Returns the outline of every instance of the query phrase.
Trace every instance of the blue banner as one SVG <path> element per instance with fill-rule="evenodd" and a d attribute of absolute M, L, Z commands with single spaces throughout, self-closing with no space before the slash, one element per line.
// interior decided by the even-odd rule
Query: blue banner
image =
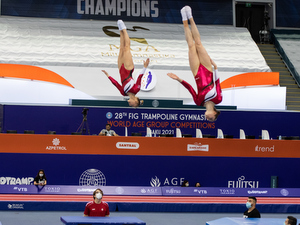
<path fill-rule="evenodd" d="M 239 138 L 240 129 L 244 130 L 246 135 L 251 135 L 258 139 L 263 130 L 269 130 L 270 138 L 275 139 L 279 136 L 299 136 L 300 119 L 299 112 L 283 112 L 251 111 L 230 111 L 222 110 L 221 114 L 216 122 L 209 122 L 205 118 L 203 109 L 169 109 L 141 108 L 137 109 L 127 108 L 112 108 L 90 107 L 87 114 L 87 120 L 85 123 L 86 135 L 90 130 L 90 134 L 98 134 L 105 126 L 108 122 L 112 125 L 112 129 L 118 134 L 124 136 L 126 126 L 128 131 L 128 137 L 133 133 L 140 133 L 146 137 L 146 128 L 150 127 L 153 133 L 157 136 L 161 134 L 167 134 L 176 135 L 176 128 L 179 128 L 183 134 L 190 134 L 195 137 L 197 128 L 201 130 L 203 134 L 217 136 L 217 129 L 222 129 L 224 134 L 231 135 L 235 138 Z M 34 130 L 36 134 L 46 134 L 50 131 L 56 131 L 56 134 L 71 134 L 72 132 L 81 131 L 80 126 L 83 121 L 83 107 L 43 106 L 4 105 L 3 113 L 4 117 L 3 122 L 3 132 L 10 130 L 17 130 L 18 133 L 22 133 L 26 130 Z"/>
<path fill-rule="evenodd" d="M 135 187 L 131 186 L 96 186 L 92 187 L 88 186 L 78 186 L 48 185 L 44 186 L 22 185 L 0 185 L 0 194 L 25 194 L 58 195 L 87 195 L 91 196 L 96 188 L 101 188 L 105 195 L 128 196 L 190 196 L 197 197 L 202 196 L 226 197 L 224 196 L 237 197 L 246 197 L 250 196 L 265 197 L 300 197 L 300 189 L 295 189 L 288 188 L 284 189 L 278 188 L 230 188 L 215 188 L 209 187 L 205 188 L 187 187 L 160 187 L 138 186 Z"/>
<path fill-rule="evenodd" d="M 278 176 L 278 188 L 298 188 L 300 185 L 299 179 L 293 179 L 300 176 L 300 172 L 297 168 L 299 159 L 289 158 L 254 158 L 232 157 L 190 157 L 168 156 L 150 156 L 96 155 L 78 155 L 56 154 L 27 154 L 1 153 L 0 176 L 0 185 L 32 185 L 35 176 L 40 168 L 44 169 L 47 179 L 48 185 L 69 185 L 92 186 L 150 186 L 154 187 L 175 186 L 181 186 L 184 180 L 188 180 L 191 187 L 198 181 L 202 187 L 254 188 L 267 188 L 271 187 L 271 176 Z"/>
<path fill-rule="evenodd" d="M 186 5 L 190 5 L 192 7 L 194 17 L 198 24 L 209 24 L 232 25 L 232 2 L 229 0 L 212 0 L 190 1 L 173 1 L 169 0 L 165 1 L 159 0 L 79 0 L 57 1 L 41 1 L 31 0 L 27 1 L 17 0 L 1 0 L 2 7 L 1 10 L 2 15 L 51 18 L 83 19 L 104 20 L 115 20 L 122 19 L 126 21 L 154 22 L 167 23 L 181 23 L 180 9 Z"/>

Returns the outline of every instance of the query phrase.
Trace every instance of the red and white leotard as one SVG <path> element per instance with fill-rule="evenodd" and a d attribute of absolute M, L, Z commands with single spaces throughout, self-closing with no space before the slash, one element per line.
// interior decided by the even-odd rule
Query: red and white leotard
<path fill-rule="evenodd" d="M 184 80 L 181 82 L 184 87 L 188 89 L 188 90 L 191 94 L 196 105 L 201 106 L 203 106 L 207 101 L 211 101 L 215 103 L 215 104 L 219 104 L 222 100 L 222 91 L 221 91 L 219 79 L 218 74 L 218 70 L 215 70 L 214 73 L 208 70 L 202 65 L 200 65 L 196 77 L 195 75 L 195 79 L 197 86 L 198 93 L 196 93 L 192 86 Z"/>
<path fill-rule="evenodd" d="M 119 71 L 120 73 L 122 85 L 119 84 L 115 79 L 110 76 L 108 77 L 110 80 L 118 89 L 123 96 L 126 96 L 128 92 L 135 94 L 136 94 L 140 91 L 141 83 L 142 76 L 143 76 L 146 70 L 146 68 L 143 68 L 138 77 L 136 83 L 132 77 L 132 74 L 134 70 L 133 68 L 130 72 L 130 70 L 125 69 L 124 64 L 122 64 Z"/>

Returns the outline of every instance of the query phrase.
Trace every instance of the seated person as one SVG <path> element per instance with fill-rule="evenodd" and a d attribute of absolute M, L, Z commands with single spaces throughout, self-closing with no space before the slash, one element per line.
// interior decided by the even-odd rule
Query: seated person
<path fill-rule="evenodd" d="M 34 180 L 34 185 L 36 185 L 45 186 L 47 183 L 47 181 L 44 170 L 42 169 L 40 169 L 37 175 Z"/>
<path fill-rule="evenodd" d="M 98 134 L 101 136 L 118 136 L 120 135 L 116 134 L 114 130 L 111 130 L 111 126 L 110 124 L 106 124 L 106 129 L 102 129 L 100 133 Z"/>
<path fill-rule="evenodd" d="M 84 216 L 99 217 L 105 217 L 109 216 L 110 212 L 109 211 L 109 207 L 107 203 L 103 201 L 102 202 L 103 192 L 101 189 L 96 189 L 93 193 L 93 195 L 94 201 L 91 201 L 87 203 L 84 211 Z"/>
<path fill-rule="evenodd" d="M 256 205 L 257 199 L 254 197 L 248 197 L 247 204 L 246 202 L 246 207 L 249 209 L 244 212 L 244 216 L 242 217 L 247 218 L 261 218 L 259 211 L 256 209 Z"/>
<path fill-rule="evenodd" d="M 189 185 L 189 184 L 188 180 L 184 180 L 181 186 L 182 187 L 188 187 Z"/>
<path fill-rule="evenodd" d="M 195 187 L 201 187 L 201 185 L 198 181 L 195 185 Z"/>

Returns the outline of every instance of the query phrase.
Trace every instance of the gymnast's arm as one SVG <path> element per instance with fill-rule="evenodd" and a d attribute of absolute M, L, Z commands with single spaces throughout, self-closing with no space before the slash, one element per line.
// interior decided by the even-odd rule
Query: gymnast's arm
<path fill-rule="evenodd" d="M 104 70 L 101 71 L 107 76 L 114 86 L 118 87 L 117 88 L 123 96 L 127 96 L 126 95 L 124 91 L 122 86 L 113 78 Z"/>

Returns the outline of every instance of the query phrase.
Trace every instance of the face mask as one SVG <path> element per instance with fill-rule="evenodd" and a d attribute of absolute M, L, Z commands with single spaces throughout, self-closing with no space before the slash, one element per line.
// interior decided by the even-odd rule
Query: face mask
<path fill-rule="evenodd" d="M 251 203 L 248 202 L 247 201 L 246 206 L 248 209 L 251 208 Z"/>
<path fill-rule="evenodd" d="M 38 175 L 41 177 L 43 177 L 43 174 L 41 173 Z"/>
<path fill-rule="evenodd" d="M 98 193 L 95 195 L 97 199 L 102 199 L 102 194 L 100 193 Z"/>
<path fill-rule="evenodd" d="M 186 183 L 186 187 L 190 186 L 189 185 L 189 183 Z"/>

